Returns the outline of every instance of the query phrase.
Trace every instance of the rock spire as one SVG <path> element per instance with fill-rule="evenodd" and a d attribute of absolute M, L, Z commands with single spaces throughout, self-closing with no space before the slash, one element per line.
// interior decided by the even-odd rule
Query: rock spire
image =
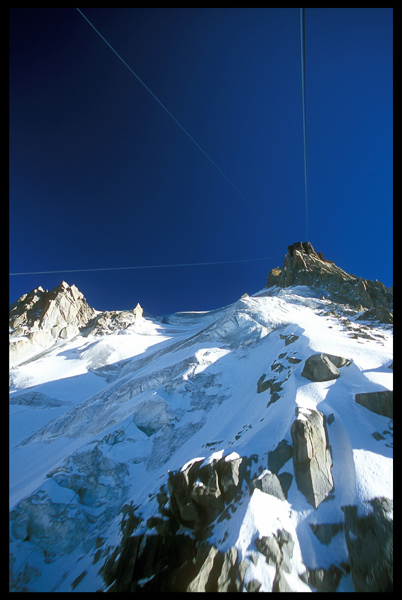
<path fill-rule="evenodd" d="M 69 326 L 75 327 L 77 332 L 83 326 L 94 316 L 95 312 L 87 303 L 85 298 L 75 285 L 69 286 L 67 282 L 63 281 L 51 291 L 39 287 L 24 295 L 10 307 L 10 327 L 14 330 L 25 329 L 50 330 L 53 337 L 63 337 L 63 330 Z"/>
<path fill-rule="evenodd" d="M 72 338 L 80 333 L 85 336 L 108 334 L 123 330 L 134 323 L 143 320 L 143 310 L 139 303 L 131 311 L 97 311 L 89 306 L 84 296 L 75 285 L 70 285 L 64 281 L 50 291 L 44 289 L 40 286 L 24 295 L 11 305 L 9 313 L 10 343 L 10 364 L 14 365 L 31 357 L 38 352 L 48 349 L 58 341 Z"/>
<path fill-rule="evenodd" d="M 271 270 L 268 276 L 266 287 L 278 286 L 283 288 L 298 285 L 305 285 L 337 302 L 350 305 L 356 308 L 373 310 L 381 313 L 379 320 L 386 322 L 392 322 L 393 293 L 392 288 L 386 288 L 381 282 L 368 280 L 345 272 L 333 262 L 325 259 L 322 252 L 316 252 L 311 243 L 307 242 L 297 242 L 289 246 L 282 268 L 277 267 Z"/>

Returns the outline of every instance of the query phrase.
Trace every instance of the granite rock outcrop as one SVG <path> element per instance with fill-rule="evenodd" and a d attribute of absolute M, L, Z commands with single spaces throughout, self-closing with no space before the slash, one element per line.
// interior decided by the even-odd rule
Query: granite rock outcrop
<path fill-rule="evenodd" d="M 393 419 L 393 391 L 387 390 L 382 390 L 380 391 L 364 393 L 359 393 L 354 396 L 357 403 L 371 411 L 380 415 Z"/>
<path fill-rule="evenodd" d="M 321 252 L 317 253 L 309 242 L 298 242 L 288 247 L 288 252 L 285 257 L 282 269 L 278 267 L 271 270 L 268 276 L 266 287 L 278 286 L 283 288 L 298 285 L 305 285 L 337 302 L 364 309 L 383 308 L 387 310 L 373 313 L 379 320 L 386 318 L 386 322 L 390 322 L 393 305 L 393 293 L 392 288 L 386 288 L 382 283 L 365 279 L 347 273 L 333 262 L 325 259 Z"/>
<path fill-rule="evenodd" d="M 27 329 L 50 330 L 53 337 L 58 337 L 68 325 L 78 330 L 87 324 L 90 319 L 95 315 L 95 311 L 88 305 L 84 296 L 75 285 L 70 286 L 63 281 L 51 291 L 45 290 L 40 286 L 22 297 L 10 306 L 10 312 L 9 325 L 14 331 L 21 332 Z"/>
<path fill-rule="evenodd" d="M 350 567 L 356 592 L 388 592 L 393 591 L 393 522 L 389 515 L 393 510 L 393 501 L 383 497 L 378 497 L 368 502 L 370 509 L 367 515 L 359 515 L 358 507 L 354 505 L 342 507 L 345 517 L 345 536 L 348 549 Z"/>
<path fill-rule="evenodd" d="M 325 415 L 318 411 L 297 407 L 296 412 L 296 418 L 291 427 L 291 432 L 293 444 L 293 459 L 296 482 L 299 489 L 304 495 L 309 503 L 316 509 L 327 498 L 334 488 L 332 473 L 332 458 L 328 438 Z"/>
<path fill-rule="evenodd" d="M 64 281 L 50 291 L 44 290 L 41 286 L 24 295 L 11 305 L 9 313 L 10 347 L 10 365 L 16 364 L 52 347 L 57 341 L 70 339 L 80 334 L 85 336 L 91 335 L 105 335 L 122 331 L 137 321 L 143 319 L 144 311 L 138 302 L 134 310 L 124 311 L 97 311 L 89 306 L 84 296 L 75 285 L 70 285 Z"/>
<path fill-rule="evenodd" d="M 195 460 L 184 466 L 178 472 L 169 472 L 168 487 L 170 494 L 170 509 L 177 521 L 196 530 L 200 530 L 214 521 L 217 517 L 240 490 L 244 476 L 246 465 L 246 459 L 233 455 L 229 456 L 203 464 L 203 459 Z"/>

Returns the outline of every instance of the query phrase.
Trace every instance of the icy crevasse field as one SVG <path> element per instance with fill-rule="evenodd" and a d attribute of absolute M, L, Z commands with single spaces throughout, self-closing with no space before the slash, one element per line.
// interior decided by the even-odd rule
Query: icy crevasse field
<path fill-rule="evenodd" d="M 327 417 L 329 443 L 332 449 L 334 493 L 315 510 L 298 489 L 294 476 L 285 501 L 255 489 L 252 495 L 244 494 L 230 518 L 215 521 L 208 540 L 224 552 L 234 545 L 244 559 L 255 551 L 254 538 L 285 528 L 295 540 L 289 583 L 298 591 L 311 591 L 299 576 L 307 568 L 327 568 L 348 562 L 348 551 L 342 530 L 325 545 L 315 536 L 310 525 L 343 522 L 342 506 L 355 504 L 362 515 L 369 511 L 367 500 L 380 496 L 393 499 L 393 421 L 355 403 L 356 393 L 393 389 L 392 356 L 392 329 L 355 320 L 358 313 L 316 297 L 304 285 L 283 290 L 275 288 L 245 297 L 224 309 L 203 313 L 178 313 L 169 317 L 167 324 L 153 319 L 140 319 L 123 331 L 109 335 L 72 338 L 11 369 L 10 416 L 10 590 L 15 591 L 106 591 L 100 569 L 121 539 L 121 524 L 128 507 L 135 507 L 143 526 L 158 510 L 156 495 L 171 471 L 177 471 L 190 460 L 224 456 L 254 456 L 253 475 L 266 471 L 268 454 L 284 439 L 292 444 L 290 430 L 297 407 L 316 409 Z M 301 376 L 306 358 L 318 351 L 347 358 L 349 363 L 341 368 L 339 379 L 314 383 Z M 253 578 L 261 583 L 260 591 L 271 591 L 275 570 L 260 554 L 247 571 L 245 583 Z M 269 390 L 258 391 L 258 382 L 275 377 L 280 396 L 273 402 Z M 355 591 L 351 575 L 345 572 L 336 591 Z M 294 475 L 292 458 L 280 470 Z"/>

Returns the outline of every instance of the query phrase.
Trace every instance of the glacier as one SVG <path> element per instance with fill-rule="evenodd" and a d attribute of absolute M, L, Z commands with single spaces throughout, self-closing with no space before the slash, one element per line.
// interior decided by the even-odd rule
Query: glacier
<path fill-rule="evenodd" d="M 223 462 L 244 465 L 235 498 L 221 503 L 222 512 L 200 531 L 186 523 L 178 523 L 174 536 L 191 540 L 200 562 L 202 543 L 213 548 L 191 585 L 203 586 L 202 574 L 221 554 L 228 563 L 232 549 L 238 558 L 237 591 L 358 591 L 361 577 L 352 567 L 356 562 L 351 523 L 377 513 L 378 499 L 383 499 L 385 520 L 392 524 L 393 473 L 393 420 L 356 403 L 355 394 L 393 390 L 393 337 L 391 324 L 365 319 L 363 307 L 341 303 L 306 285 L 271 286 L 215 311 L 177 313 L 160 318 L 116 311 L 103 319 L 90 314 L 97 326 L 71 328 L 45 346 L 32 347 L 10 365 L 9 451 L 10 455 L 10 591 L 52 592 L 124 591 L 113 586 L 121 557 L 129 553 L 129 544 L 147 548 L 170 524 L 173 491 L 169 497 L 168 482 L 174 473 L 199 473 L 188 492 L 194 499 L 210 492 L 202 477 L 220 476 Z M 298 487 L 292 453 L 292 423 L 316 412 L 323 415 L 334 488 L 316 508 Z M 317 352 L 346 359 L 336 379 L 312 382 L 301 375 L 306 359 Z M 268 486 L 273 477 L 288 483 L 284 500 L 249 483 L 265 477 Z M 158 574 L 146 571 L 125 590 L 158 590 Z M 276 473 L 267 465 L 278 448 L 291 448 Z M 280 567 L 272 558 L 274 545 L 281 557 Z M 27 334 L 27 329 L 14 336 L 14 344 Z M 210 510 L 212 498 L 204 495 L 205 506 Z M 218 580 L 224 591 L 222 570 Z"/>

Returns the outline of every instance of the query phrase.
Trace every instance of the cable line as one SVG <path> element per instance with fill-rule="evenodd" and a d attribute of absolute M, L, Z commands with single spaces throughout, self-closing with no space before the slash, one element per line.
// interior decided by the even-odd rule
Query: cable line
<path fill-rule="evenodd" d="M 264 260 L 269 260 L 280 255 L 274 255 L 268 257 L 249 259 L 244 259 L 228 261 L 218 261 L 194 263 L 167 264 L 155 265 L 136 266 L 100 268 L 81 269 L 59 270 L 42 271 L 32 272 L 22 272 L 10 273 L 10 276 L 33 275 L 39 275 L 59 273 L 72 273 L 83 272 L 108 271 L 142 269 L 170 268 L 175 267 L 189 267 L 211 265 L 234 264 L 248 262 L 252 262 Z"/>
<path fill-rule="evenodd" d="M 212 164 L 232 187 L 241 197 L 256 213 L 259 214 L 256 209 L 247 199 L 206 152 L 191 135 L 181 124 L 159 99 L 124 60 L 91 22 L 82 12 L 79 8 L 75 8 L 87 22 L 126 67 L 136 78 L 141 84 L 151 95 L 180 128 Z"/>
<path fill-rule="evenodd" d="M 301 66 L 301 76 L 302 98 L 303 122 L 304 159 L 304 169 L 305 191 L 305 200 L 306 222 L 306 240 L 308 240 L 308 199 L 307 176 L 307 131 L 306 108 L 306 79 L 305 56 L 305 8 L 299 8 L 300 32 L 300 44 Z"/>

